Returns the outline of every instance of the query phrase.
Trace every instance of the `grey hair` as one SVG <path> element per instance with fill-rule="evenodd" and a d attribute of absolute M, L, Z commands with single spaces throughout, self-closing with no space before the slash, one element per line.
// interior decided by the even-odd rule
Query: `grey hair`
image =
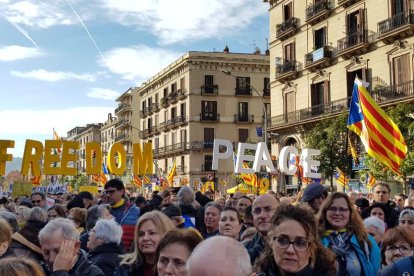
<path fill-rule="evenodd" d="M 229 275 L 241 275 L 246 276 L 252 274 L 252 268 L 249 255 L 242 243 L 235 240 L 235 239 L 223 236 L 216 236 L 203 241 L 195 248 L 187 261 L 186 266 L 190 276 L 196 276 L 191 273 L 193 267 L 199 273 L 203 271 L 208 271 L 212 273 L 212 275 Z M 212 252 L 216 253 L 212 255 L 211 254 L 208 265 L 205 261 L 205 256 Z"/>
<path fill-rule="evenodd" d="M 12 229 L 13 233 L 15 233 L 20 230 L 19 229 L 19 228 L 16 215 L 10 212 L 1 210 L 3 211 L 0 211 L 0 217 L 8 222 Z"/>
<path fill-rule="evenodd" d="M 385 230 L 386 226 L 384 221 L 379 218 L 374 216 L 370 216 L 363 221 L 366 228 L 372 226 L 378 230 L 383 234 L 385 233 Z"/>
<path fill-rule="evenodd" d="M 102 218 L 103 210 L 106 209 L 110 212 L 111 208 L 109 204 L 102 204 L 100 205 L 91 207 L 88 211 L 86 217 L 86 230 L 89 231 L 94 227 L 97 221 L 101 218 Z"/>
<path fill-rule="evenodd" d="M 179 205 L 191 205 L 194 203 L 195 199 L 195 195 L 193 190 L 188 186 L 182 186 L 177 194 L 177 196 Z"/>
<path fill-rule="evenodd" d="M 408 204 L 411 206 L 414 202 L 414 192 L 410 192 L 407 198 Z"/>
<path fill-rule="evenodd" d="M 211 201 L 209 202 L 205 205 L 205 209 L 206 211 L 208 207 L 213 207 L 219 210 L 220 214 L 222 212 L 223 208 L 218 202 L 215 201 Z"/>
<path fill-rule="evenodd" d="M 414 219 L 414 210 L 407 209 L 403 209 L 405 210 L 402 210 L 399 217 L 399 221 L 401 221 L 403 217 L 403 216 L 408 215 L 413 219 Z"/>
<path fill-rule="evenodd" d="M 29 214 L 27 220 L 30 221 L 35 221 L 44 222 L 44 223 L 48 221 L 48 216 L 47 212 L 43 209 L 39 207 L 33 207 L 29 212 Z"/>
<path fill-rule="evenodd" d="M 120 244 L 123 233 L 122 227 L 115 221 L 114 220 L 100 219 L 96 222 L 96 223 L 94 228 L 96 237 L 104 242 L 104 244 L 111 243 L 115 243 L 118 245 Z"/>
<path fill-rule="evenodd" d="M 57 218 L 47 223 L 49 224 L 47 224 L 39 233 L 39 240 L 41 245 L 47 238 L 56 233 L 61 233 L 63 237 L 63 239 L 68 240 L 79 240 L 79 233 L 76 228 L 74 223 L 69 219 L 63 218 Z"/>

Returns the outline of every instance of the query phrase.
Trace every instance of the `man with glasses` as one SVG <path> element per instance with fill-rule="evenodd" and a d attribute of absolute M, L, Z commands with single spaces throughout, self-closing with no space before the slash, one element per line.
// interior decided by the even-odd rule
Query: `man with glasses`
<path fill-rule="evenodd" d="M 43 209 L 44 209 L 47 213 L 48 209 L 46 202 L 46 196 L 44 193 L 40 192 L 35 192 L 31 194 L 30 199 L 32 203 L 33 207 L 39 207 Z"/>
<path fill-rule="evenodd" d="M 275 196 L 269 194 L 265 194 L 257 197 L 254 201 L 252 205 L 252 210 L 253 220 L 254 226 L 258 232 L 254 236 L 252 240 L 244 242 L 243 243 L 249 254 L 251 263 L 254 264 L 255 260 L 259 257 L 263 250 L 265 246 L 265 239 L 267 235 L 271 228 L 271 219 L 274 214 L 276 209 L 280 204 L 278 200 Z"/>
<path fill-rule="evenodd" d="M 104 192 L 107 197 L 108 202 L 111 206 L 111 214 L 115 219 L 117 223 L 121 225 L 123 230 L 123 234 L 122 239 L 123 245 L 126 251 L 130 251 L 131 249 L 132 242 L 134 238 L 134 229 L 138 219 L 140 215 L 140 210 L 133 202 L 129 202 L 124 199 L 125 187 L 122 181 L 118 179 L 111 179 L 105 184 L 104 188 Z"/>

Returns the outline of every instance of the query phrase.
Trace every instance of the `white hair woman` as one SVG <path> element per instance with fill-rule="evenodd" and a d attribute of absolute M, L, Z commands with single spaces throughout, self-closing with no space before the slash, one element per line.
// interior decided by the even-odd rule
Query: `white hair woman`
<path fill-rule="evenodd" d="M 118 267 L 120 262 L 120 256 L 123 252 L 122 253 L 123 248 L 121 245 L 121 240 L 123 232 L 121 226 L 117 222 L 113 220 L 99 219 L 96 223 L 94 227 L 90 231 L 89 236 L 89 240 L 87 246 L 90 251 L 88 257 L 91 262 L 97 266 L 103 271 L 105 275 L 113 275 L 116 267 Z"/>
<path fill-rule="evenodd" d="M 384 221 L 379 218 L 375 216 L 370 216 L 363 221 L 364 223 L 365 228 L 368 234 L 370 234 L 375 240 L 379 246 L 380 246 L 382 239 L 386 229 L 386 225 Z"/>

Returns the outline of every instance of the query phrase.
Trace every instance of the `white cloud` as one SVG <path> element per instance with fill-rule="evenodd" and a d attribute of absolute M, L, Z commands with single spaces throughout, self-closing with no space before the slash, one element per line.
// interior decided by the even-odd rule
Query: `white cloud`
<path fill-rule="evenodd" d="M 110 100 L 114 101 L 117 97 L 119 97 L 121 93 L 117 91 L 109 89 L 103 88 L 92 88 L 90 92 L 87 93 L 87 96 L 91 98 L 95 98 L 99 99 Z"/>
<path fill-rule="evenodd" d="M 18 77 L 38 80 L 52 82 L 60 81 L 65 80 L 72 80 L 72 79 L 85 81 L 90 82 L 94 82 L 97 80 L 97 76 L 102 73 L 92 74 L 77 74 L 72 72 L 52 71 L 47 71 L 43 69 L 39 69 L 26 72 L 15 71 L 11 71 L 11 75 Z"/>
<path fill-rule="evenodd" d="M 37 57 L 43 55 L 43 53 L 40 49 L 36 48 L 25 47 L 16 45 L 12 45 L 8 46 L 0 47 L 0 61 L 4 61 L 7 62 L 24 59 L 29 58 Z"/>
<path fill-rule="evenodd" d="M 224 37 L 235 32 L 241 31 L 249 25 L 256 17 L 267 14 L 267 6 L 260 1 L 244 0 L 223 1 L 221 0 L 182 0 L 172 1 L 150 0 L 131 1 L 129 0 L 101 0 L 103 6 L 108 12 L 110 16 L 109 18 L 127 26 L 135 26 L 141 29 L 150 31 L 161 39 L 161 44 L 169 44 L 213 37 Z"/>
<path fill-rule="evenodd" d="M 139 45 L 126 48 L 116 48 L 108 52 L 104 53 L 105 59 L 100 59 L 99 63 L 115 74 L 121 75 L 121 78 L 128 80 L 132 80 L 136 82 L 140 82 L 144 81 L 160 71 L 160 69 L 165 67 L 172 62 L 181 56 L 181 54 L 160 48 L 151 48 L 144 45 Z"/>
<path fill-rule="evenodd" d="M 54 127 L 59 136 L 66 136 L 67 132 L 77 126 L 84 126 L 91 123 L 103 123 L 106 119 L 108 113 L 114 113 L 115 103 L 113 107 L 90 106 L 61 109 L 39 110 L 0 110 L 0 118 L 9 118 L 6 120 L 2 120 L 2 123 L 0 127 L 0 139 L 11 139 L 16 141 L 16 145 L 24 145 L 24 139 L 30 139 L 39 140 L 43 142 L 44 137 L 52 138 L 52 130 Z M 16 156 L 22 156 L 23 152 L 23 147 L 14 149 L 12 153 Z"/>
<path fill-rule="evenodd" d="M 72 14 L 71 10 L 67 9 L 67 4 L 63 1 L 47 1 L 28 0 L 24 1 L 14 1 L 14 3 L 7 5 L 3 5 L 0 9 L 8 20 L 15 23 L 38 28 L 48 28 L 57 25 L 68 25 L 77 23 L 76 19 Z"/>

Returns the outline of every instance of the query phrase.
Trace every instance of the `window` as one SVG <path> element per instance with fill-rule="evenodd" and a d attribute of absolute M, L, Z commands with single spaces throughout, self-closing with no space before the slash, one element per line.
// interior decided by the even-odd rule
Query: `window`
<path fill-rule="evenodd" d="M 181 78 L 180 81 L 180 89 L 183 90 L 185 89 L 185 78 Z"/>
<path fill-rule="evenodd" d="M 398 57 L 393 58 L 392 70 L 393 72 L 393 82 L 392 80 L 393 85 L 401 86 L 405 83 L 411 81 L 411 77 L 410 76 L 411 72 L 410 63 L 410 54 L 407 53 Z"/>
<path fill-rule="evenodd" d="M 248 103 L 246 102 L 239 102 L 238 115 L 239 121 L 244 122 L 248 122 Z"/>
<path fill-rule="evenodd" d="M 212 87 L 214 83 L 213 75 L 205 75 L 205 80 L 204 85 L 207 87 Z"/>
<path fill-rule="evenodd" d="M 249 130 L 247 129 L 238 129 L 238 141 L 242 143 L 246 143 L 248 141 L 249 135 Z"/>
<path fill-rule="evenodd" d="M 179 140 L 183 143 L 186 143 L 187 141 L 187 131 L 186 129 L 182 129 L 180 133 L 180 139 L 182 140 Z"/>
<path fill-rule="evenodd" d="M 286 61 L 291 61 L 295 60 L 295 44 L 293 41 L 292 43 L 285 45 L 284 50 L 284 57 Z"/>
<path fill-rule="evenodd" d="M 285 114 L 287 114 L 291 112 L 295 111 L 295 99 L 294 92 L 290 92 L 285 94 L 285 102 L 284 106 L 285 110 Z M 286 117 L 289 118 L 289 116 Z"/>
<path fill-rule="evenodd" d="M 358 36 L 351 36 L 349 35 L 357 34 L 357 33 L 361 35 L 366 29 L 365 24 L 365 9 L 361 9 L 347 15 L 346 20 L 347 31 L 347 35 L 350 36 L 348 39 L 351 40 L 350 43 L 352 43 L 352 38 L 356 41 Z"/>
<path fill-rule="evenodd" d="M 176 132 L 172 132 L 171 135 L 171 144 L 174 145 L 176 144 Z"/>
<path fill-rule="evenodd" d="M 205 140 L 204 148 L 211 149 L 213 148 L 214 140 L 214 128 L 204 128 L 204 142 Z"/>
<path fill-rule="evenodd" d="M 391 0 L 391 15 L 394 16 L 404 12 L 405 11 L 409 10 L 409 3 L 407 3 L 407 0 Z"/>
<path fill-rule="evenodd" d="M 147 124 L 148 122 L 148 129 L 151 129 L 152 127 L 152 118 L 148 118 L 147 121 L 148 119 Z"/>
<path fill-rule="evenodd" d="M 283 6 L 283 11 L 284 21 L 286 21 L 291 18 L 293 17 L 292 4 L 292 2 L 289 3 Z"/>
<path fill-rule="evenodd" d="M 144 111 L 145 111 L 146 107 L 146 102 L 144 99 L 142 102 L 142 106 L 141 110 Z"/>
<path fill-rule="evenodd" d="M 164 112 L 164 122 L 167 122 L 168 118 L 168 112 L 166 109 Z"/>
<path fill-rule="evenodd" d="M 204 158 L 204 171 L 211 171 L 212 169 L 212 164 L 213 156 L 211 155 L 205 155 Z"/>
<path fill-rule="evenodd" d="M 321 48 L 325 46 L 326 46 L 327 42 L 326 41 L 326 27 L 325 27 L 315 30 L 314 35 L 314 48 L 317 49 Z"/>
<path fill-rule="evenodd" d="M 177 109 L 178 108 L 174 107 L 172 108 L 171 109 L 171 119 L 175 119 L 177 116 Z"/>
<path fill-rule="evenodd" d="M 216 118 L 217 116 L 217 102 L 215 101 L 202 101 L 201 104 L 202 115 L 202 119 L 204 119 L 208 120 L 208 119 L 212 120 Z"/>
<path fill-rule="evenodd" d="M 236 87 L 241 90 L 245 90 L 251 87 L 249 85 L 250 83 L 250 77 L 237 77 L 236 82 Z"/>
<path fill-rule="evenodd" d="M 157 92 L 155 95 L 155 103 L 158 104 L 159 102 L 159 95 Z"/>
<path fill-rule="evenodd" d="M 312 114 L 322 114 L 324 111 L 324 104 L 328 103 L 329 101 L 329 81 L 325 81 L 320 83 L 312 84 L 311 87 L 311 98 Z"/>
<path fill-rule="evenodd" d="M 171 93 L 173 93 L 177 91 L 177 83 L 173 83 L 172 85 L 171 83 Z"/>
<path fill-rule="evenodd" d="M 167 97 L 168 95 L 168 88 L 164 88 L 163 93 L 163 97 Z"/>
<path fill-rule="evenodd" d="M 164 137 L 164 146 L 165 148 L 168 144 L 168 134 L 165 134 Z"/>
<path fill-rule="evenodd" d="M 181 103 L 180 108 L 180 114 L 182 117 L 183 118 L 185 117 L 186 113 L 186 103 Z"/>
<path fill-rule="evenodd" d="M 270 96 L 270 78 L 265 77 L 264 80 L 263 85 L 264 83 L 263 94 L 265 96 Z"/>
<path fill-rule="evenodd" d="M 157 149 L 159 148 L 159 137 L 156 137 L 155 139 L 154 148 Z"/>
<path fill-rule="evenodd" d="M 155 118 L 154 125 L 157 126 L 159 125 L 159 115 L 157 114 L 156 113 Z"/>
<path fill-rule="evenodd" d="M 148 100 L 148 107 L 152 107 L 152 97 L 149 97 Z"/>

